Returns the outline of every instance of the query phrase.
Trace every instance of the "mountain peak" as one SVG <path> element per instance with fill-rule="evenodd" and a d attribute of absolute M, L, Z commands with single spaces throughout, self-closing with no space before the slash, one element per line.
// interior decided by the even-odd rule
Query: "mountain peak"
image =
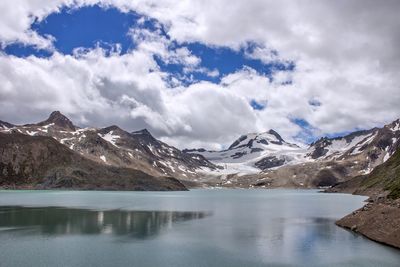
<path fill-rule="evenodd" d="M 50 114 L 49 118 L 55 118 L 60 116 L 64 116 L 65 117 L 60 111 L 54 111 Z"/>
<path fill-rule="evenodd" d="M 254 142 L 261 143 L 265 145 L 267 145 L 270 143 L 274 144 L 281 145 L 285 142 L 279 134 L 275 131 L 271 129 L 270 131 L 259 133 L 251 133 L 244 135 L 240 136 L 236 141 L 232 143 L 228 149 L 232 149 L 246 146 L 251 147 L 253 143 Z"/>
<path fill-rule="evenodd" d="M 53 111 L 50 115 L 48 119 L 44 121 L 37 124 L 37 125 L 41 126 L 48 125 L 54 123 L 54 125 L 70 130 L 75 131 L 76 129 L 72 122 L 64 115 L 59 111 Z"/>
<path fill-rule="evenodd" d="M 278 141 L 283 142 L 285 141 L 283 139 L 275 130 L 271 129 L 267 132 L 270 134 L 276 137 Z"/>

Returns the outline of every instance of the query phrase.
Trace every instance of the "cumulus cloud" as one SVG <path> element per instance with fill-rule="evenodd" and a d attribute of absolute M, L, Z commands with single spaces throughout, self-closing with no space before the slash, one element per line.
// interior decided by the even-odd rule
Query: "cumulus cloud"
<path fill-rule="evenodd" d="M 116 123 L 129 130 L 147 127 L 162 139 L 180 147 L 192 147 L 201 146 L 217 148 L 246 132 L 264 131 L 273 128 L 290 140 L 303 130 L 292 121 L 297 118 L 308 121 L 315 136 L 377 126 L 400 117 L 400 91 L 398 87 L 400 83 L 400 21 L 398 17 L 399 1 L 322 1 L 318 0 L 290 1 L 269 1 L 261 0 L 239 1 L 194 1 L 62 0 L 20 0 L 15 2 L 4 1 L 0 2 L 0 42 L 3 47 L 13 41 L 32 45 L 54 51 L 52 36 L 39 36 L 31 27 L 32 22 L 44 19 L 48 14 L 60 11 L 62 7 L 77 8 L 86 5 L 98 4 L 118 7 L 122 12 L 134 11 L 158 22 L 168 34 L 168 38 L 157 29 L 152 31 L 133 27 L 129 33 L 138 43 L 137 48 L 122 55 L 117 46 L 111 55 L 98 47 L 93 49 L 77 49 L 73 55 L 64 55 L 56 52 L 49 58 L 26 57 L 21 58 L 0 54 L 0 110 L 2 119 L 21 123 L 37 120 L 53 109 L 61 109 L 79 123 L 101 126 Z M 154 55 L 168 64 L 180 64 L 186 73 L 199 72 L 214 77 L 220 74 L 217 69 L 211 70 L 202 67 L 200 58 L 193 54 L 184 44 L 197 42 L 212 46 L 223 46 L 236 50 L 252 46 L 246 52 L 247 57 L 269 63 L 274 61 L 294 63 L 294 71 L 275 71 L 271 79 L 248 67 L 227 75 L 218 83 L 200 81 L 184 86 L 177 77 L 160 70 Z M 253 110 L 249 104 L 253 100 L 266 105 L 263 110 Z"/>

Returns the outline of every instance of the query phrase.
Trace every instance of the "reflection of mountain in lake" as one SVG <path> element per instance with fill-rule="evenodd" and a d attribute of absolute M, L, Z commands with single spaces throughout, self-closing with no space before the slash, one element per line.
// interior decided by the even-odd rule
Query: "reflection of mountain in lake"
<path fill-rule="evenodd" d="M 144 239 L 159 234 L 162 229 L 166 227 L 171 227 L 173 223 L 177 222 L 200 219 L 210 215 L 210 213 L 200 212 L 181 212 L 159 211 L 128 211 L 118 210 L 98 211 L 81 209 L 50 207 L 42 207 L 38 208 L 28 207 L 5 206 L 0 208 L 0 229 L 23 230 L 29 230 L 29 233 L 36 234 L 62 235 L 77 234 L 107 234 L 122 235 L 133 238 Z"/>

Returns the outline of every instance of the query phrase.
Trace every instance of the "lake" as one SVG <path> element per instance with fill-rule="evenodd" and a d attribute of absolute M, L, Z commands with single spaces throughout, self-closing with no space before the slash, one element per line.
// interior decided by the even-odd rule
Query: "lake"
<path fill-rule="evenodd" d="M 400 251 L 374 242 L 336 226 L 335 221 L 363 205 L 365 197 L 342 194 L 326 194 L 313 190 L 279 190 L 211 189 L 182 192 L 121 192 L 77 191 L 0 191 L 0 266 L 153 266 L 172 266 L 176 267 L 201 266 L 235 267 L 242 266 L 400 266 Z"/>

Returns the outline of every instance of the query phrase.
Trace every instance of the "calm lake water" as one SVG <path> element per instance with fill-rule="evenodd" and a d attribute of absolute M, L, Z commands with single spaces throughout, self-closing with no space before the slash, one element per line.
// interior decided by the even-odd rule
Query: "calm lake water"
<path fill-rule="evenodd" d="M 193 190 L 188 192 L 95 192 L 73 191 L 0 191 L 0 266 L 163 266 L 185 267 L 194 266 L 329 266 L 400 266 L 400 251 L 379 244 L 335 226 L 334 221 L 363 205 L 364 197 L 340 194 L 323 194 L 313 190 Z"/>

